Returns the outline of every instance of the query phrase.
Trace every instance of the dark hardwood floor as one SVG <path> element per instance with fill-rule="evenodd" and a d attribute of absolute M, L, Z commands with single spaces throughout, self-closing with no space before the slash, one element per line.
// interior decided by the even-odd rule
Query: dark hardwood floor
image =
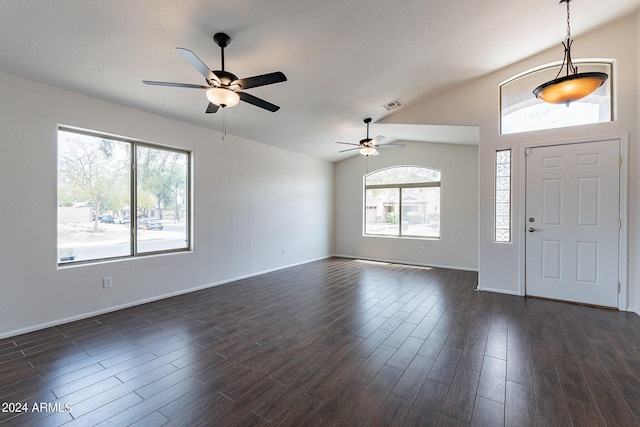
<path fill-rule="evenodd" d="M 554 302 L 474 291 L 478 280 L 475 273 L 332 258 L 11 338 L 0 340 L 0 425 L 45 426 L 133 425 L 138 426 L 332 426 L 635 426 L 640 424 L 640 317 L 633 314 Z"/>

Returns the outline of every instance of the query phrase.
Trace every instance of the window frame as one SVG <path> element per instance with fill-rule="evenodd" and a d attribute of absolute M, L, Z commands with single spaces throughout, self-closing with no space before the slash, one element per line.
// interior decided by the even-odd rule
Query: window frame
<path fill-rule="evenodd" d="M 403 189 L 414 188 L 438 188 L 442 189 L 442 171 L 438 169 L 414 165 L 406 165 L 402 166 L 393 166 L 380 169 L 365 175 L 363 179 L 363 228 L 362 232 L 364 237 L 401 238 L 408 239 L 431 240 L 441 240 L 442 237 L 440 224 L 442 219 L 442 198 L 441 191 L 439 199 L 440 203 L 438 212 L 439 224 L 437 236 L 425 236 L 409 234 L 403 234 L 402 228 L 403 196 Z M 397 234 L 377 234 L 367 233 L 367 190 L 372 190 L 374 189 L 393 189 L 398 190 L 398 213 L 399 221 Z M 401 169 L 404 168 L 418 168 L 440 173 L 440 181 L 434 181 L 416 182 L 406 183 L 376 184 L 367 185 L 367 178 L 375 174 L 386 170 L 395 169 Z"/>
<path fill-rule="evenodd" d="M 130 213 L 138 212 L 138 170 L 137 165 L 138 147 L 152 149 L 181 154 L 186 156 L 185 186 L 186 192 L 184 199 L 185 209 L 185 237 L 186 245 L 183 247 L 139 252 L 138 247 L 138 216 L 130 214 L 129 231 L 129 254 L 120 256 L 104 257 L 81 260 L 74 260 L 61 262 L 59 254 L 57 254 L 57 266 L 61 268 L 85 264 L 92 264 L 117 260 L 130 259 L 156 255 L 187 252 L 192 251 L 192 194 L 193 190 L 192 185 L 193 155 L 192 150 L 168 146 L 160 144 L 121 136 L 64 125 L 58 125 L 57 130 L 58 138 L 61 131 L 86 136 L 111 140 L 129 144 L 129 164 L 130 172 L 129 181 Z M 56 194 L 59 195 L 59 169 L 57 169 L 56 188 Z M 56 160 L 59 161 L 60 152 L 59 141 L 57 139 L 57 153 Z M 57 253 L 60 248 L 58 239 L 56 239 Z M 59 207 L 59 199 L 57 195 L 56 202 Z M 59 223 L 56 218 L 56 229 Z M 94 214 L 99 216 L 99 211 Z"/>

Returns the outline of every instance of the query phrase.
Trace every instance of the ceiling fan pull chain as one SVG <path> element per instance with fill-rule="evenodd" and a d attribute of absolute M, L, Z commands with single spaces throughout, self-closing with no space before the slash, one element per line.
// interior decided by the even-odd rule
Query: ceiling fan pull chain
<path fill-rule="evenodd" d="M 222 140 L 224 141 L 226 137 L 227 133 L 226 128 L 226 108 L 223 108 L 223 131 Z"/>

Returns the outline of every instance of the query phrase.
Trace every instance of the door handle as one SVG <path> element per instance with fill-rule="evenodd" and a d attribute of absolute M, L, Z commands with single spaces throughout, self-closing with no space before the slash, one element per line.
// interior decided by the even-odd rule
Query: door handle
<path fill-rule="evenodd" d="M 537 229 L 533 227 L 529 227 L 528 230 L 530 232 L 540 231 L 540 229 Z"/>

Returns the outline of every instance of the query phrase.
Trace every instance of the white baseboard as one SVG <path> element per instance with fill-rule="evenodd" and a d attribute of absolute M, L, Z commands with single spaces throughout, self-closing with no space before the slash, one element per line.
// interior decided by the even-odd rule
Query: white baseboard
<path fill-rule="evenodd" d="M 352 259 L 359 259 L 369 261 L 381 262 L 397 264 L 408 265 L 413 265 L 417 266 L 448 269 L 477 272 L 479 270 L 476 268 L 472 268 L 456 266 L 442 265 L 427 263 L 422 263 L 416 262 L 390 259 L 376 258 L 355 256 L 338 254 L 334 254 L 331 256 Z"/>
<path fill-rule="evenodd" d="M 218 286 L 276 271 L 329 258 L 333 255 L 327 256 L 266 270 L 223 280 L 191 288 L 181 290 L 123 304 L 64 318 L 19 329 L 0 334 L 0 339 L 8 338 L 27 333 L 72 322 L 139 305 L 193 292 Z"/>
<path fill-rule="evenodd" d="M 524 296 L 519 293 L 520 292 L 514 291 L 510 291 L 502 289 L 489 288 L 485 287 L 477 286 L 476 290 L 484 292 L 488 292 L 497 293 L 516 296 Z"/>
<path fill-rule="evenodd" d="M 636 314 L 636 315 L 640 316 L 640 309 L 630 308 L 629 308 L 625 311 L 630 312 Z"/>

